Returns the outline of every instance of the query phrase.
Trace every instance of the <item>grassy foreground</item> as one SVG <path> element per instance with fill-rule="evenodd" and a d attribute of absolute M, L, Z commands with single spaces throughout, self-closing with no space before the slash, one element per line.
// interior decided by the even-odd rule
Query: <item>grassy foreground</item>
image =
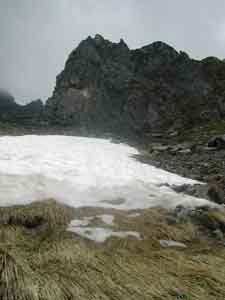
<path fill-rule="evenodd" d="M 150 299 L 159 300 L 170 299 L 221 300 L 225 299 L 225 248 L 219 241 L 201 238 L 201 232 L 199 226 L 189 223 L 168 225 L 166 218 L 166 211 L 159 209 L 152 209 L 141 212 L 141 216 L 131 217 L 125 216 L 122 212 L 117 216 L 115 221 L 118 228 L 140 231 L 144 240 L 140 241 L 130 238 L 123 239 L 117 238 L 110 238 L 103 244 L 98 244 L 81 238 L 70 232 L 66 231 L 67 225 L 76 212 L 67 207 L 63 207 L 53 201 L 43 203 L 36 203 L 26 206 L 7 208 L 0 208 L 0 299 L 9 300 L 70 300 L 74 299 L 87 300 L 111 300 Z M 171 239 L 186 243 L 188 249 L 180 249 L 162 248 L 159 243 L 159 239 Z"/>

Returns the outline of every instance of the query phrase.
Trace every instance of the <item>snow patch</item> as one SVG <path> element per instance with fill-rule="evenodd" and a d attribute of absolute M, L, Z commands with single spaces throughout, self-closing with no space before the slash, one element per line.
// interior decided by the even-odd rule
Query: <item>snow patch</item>
<path fill-rule="evenodd" d="M 96 217 L 100 218 L 105 224 L 109 225 L 113 225 L 114 219 L 115 217 L 112 215 L 108 215 L 104 214 L 106 215 L 100 215 Z"/>
<path fill-rule="evenodd" d="M 89 220 L 85 218 L 86 219 L 80 220 L 81 219 L 72 220 L 69 226 L 71 228 L 75 227 L 79 227 L 84 226 L 84 227 L 89 225 L 89 221 L 91 220 Z"/>
<path fill-rule="evenodd" d="M 137 161 L 132 156 L 139 153 L 136 149 L 124 144 L 114 144 L 107 140 L 103 139 L 63 136 L 35 136 L 28 135 L 15 137 L 0 137 L 0 206 L 8 206 L 18 204 L 26 204 L 34 201 L 53 198 L 65 204 L 76 208 L 81 207 L 99 207 L 123 210 L 130 210 L 143 209 L 158 206 L 169 208 L 179 205 L 188 206 L 197 206 L 211 204 L 207 200 L 199 199 L 186 195 L 178 194 L 165 184 L 174 185 L 193 184 L 197 182 Z"/>
<path fill-rule="evenodd" d="M 132 213 L 134 214 L 129 214 L 128 217 L 131 218 L 136 218 L 142 215 L 139 213 Z"/>
<path fill-rule="evenodd" d="M 167 247 L 174 247 L 183 248 L 187 248 L 187 246 L 183 243 L 178 242 L 170 240 L 160 240 L 160 244 L 161 246 L 166 248 Z"/>
<path fill-rule="evenodd" d="M 102 243 L 106 241 L 109 237 L 118 237 L 123 238 L 128 237 L 132 237 L 140 240 L 141 238 L 139 233 L 131 231 L 114 231 L 110 229 L 106 228 L 98 227 L 73 227 L 69 226 L 68 229 L 68 230 L 73 232 L 81 236 L 94 241 L 98 243 Z"/>

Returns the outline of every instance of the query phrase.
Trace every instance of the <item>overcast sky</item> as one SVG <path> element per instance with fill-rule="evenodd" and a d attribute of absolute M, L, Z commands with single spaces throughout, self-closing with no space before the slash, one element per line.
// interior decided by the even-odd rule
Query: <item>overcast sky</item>
<path fill-rule="evenodd" d="M 80 41 L 90 35 L 98 33 L 115 42 L 122 38 L 126 41 L 130 48 L 136 48 L 155 41 L 161 40 L 168 43 L 177 49 L 187 51 L 193 58 L 202 58 L 208 56 L 216 56 L 220 58 L 225 58 L 225 0 L 214 1 L 210 0 L 86 0 L 0 0 L 0 35 L 1 39 L 0 54 L 0 88 L 8 89 L 20 103 L 39 98 L 45 100 L 51 95 L 55 84 L 56 75 L 62 70 L 69 53 L 77 46 Z"/>

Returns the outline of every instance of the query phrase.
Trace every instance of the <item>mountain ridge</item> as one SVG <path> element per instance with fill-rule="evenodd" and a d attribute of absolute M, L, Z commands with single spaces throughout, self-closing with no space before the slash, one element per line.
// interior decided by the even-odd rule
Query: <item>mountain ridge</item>
<path fill-rule="evenodd" d="M 29 124 L 35 124 L 40 121 L 43 115 L 44 105 L 40 99 L 35 100 L 30 102 L 30 103 L 23 105 L 17 103 L 12 95 L 8 92 L 4 90 L 0 89 L 0 121 L 5 122 L 11 122 L 24 125 Z"/>
<path fill-rule="evenodd" d="M 192 59 L 184 52 L 179 52 L 170 46 L 159 41 L 135 50 L 130 50 L 123 40 L 118 43 L 112 43 L 97 34 L 94 38 L 89 37 L 81 42 L 70 54 L 64 69 L 57 77 L 55 89 L 52 96 L 46 101 L 45 114 L 47 119 L 53 124 L 78 126 L 90 128 L 96 127 L 104 130 L 142 133 L 157 129 L 187 127 L 193 124 L 206 122 L 213 119 L 218 120 L 225 116 L 225 92 L 224 88 L 225 78 L 225 63 L 217 58 L 209 57 L 199 61 Z"/>

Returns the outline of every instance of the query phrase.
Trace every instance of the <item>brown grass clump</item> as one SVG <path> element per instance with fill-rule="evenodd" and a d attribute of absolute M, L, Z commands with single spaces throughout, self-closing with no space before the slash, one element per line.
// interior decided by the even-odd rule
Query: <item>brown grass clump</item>
<path fill-rule="evenodd" d="M 47 225 L 54 228 L 57 226 L 68 224 L 74 214 L 74 210 L 68 207 L 59 204 L 52 200 L 47 200 L 44 202 L 37 202 L 30 205 L 24 206 L 5 207 L 0 207 L 0 213 L 1 217 L 0 220 L 0 224 L 5 225 L 3 224 L 23 226 L 29 228 L 34 228 L 43 225 Z"/>
<path fill-rule="evenodd" d="M 134 230 L 140 232 L 143 239 L 139 241 L 132 238 L 110 238 L 103 244 L 98 244 L 84 239 L 66 230 L 66 226 L 73 216 L 73 211 L 54 202 L 50 201 L 21 207 L 0 208 L 0 299 L 9 300 L 94 300 L 126 300 L 130 299 L 153 300 L 175 299 L 196 300 L 225 300 L 225 249 L 221 243 L 208 239 L 202 240 L 197 225 L 189 224 L 168 225 L 166 218 L 167 212 L 159 209 L 153 209 L 140 212 L 140 216 L 130 218 L 126 213 L 121 212 L 116 215 L 114 229 Z M 172 239 L 186 243 L 188 249 L 162 248 L 159 243 L 159 239 Z"/>

